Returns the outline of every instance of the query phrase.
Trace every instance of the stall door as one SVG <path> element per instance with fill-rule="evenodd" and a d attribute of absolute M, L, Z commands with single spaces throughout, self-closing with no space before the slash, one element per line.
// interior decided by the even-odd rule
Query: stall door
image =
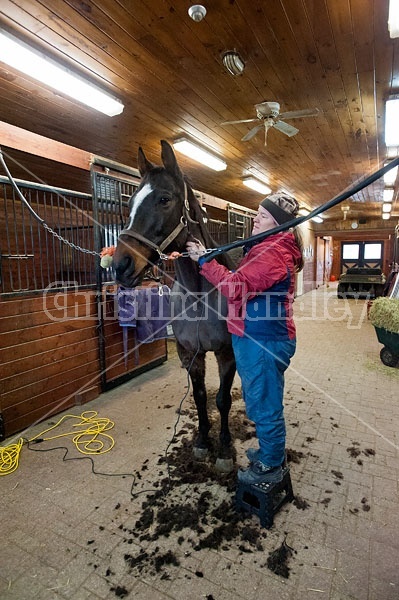
<path fill-rule="evenodd" d="M 112 268 L 104 269 L 99 266 L 97 276 L 98 330 L 101 383 L 102 390 L 105 391 L 114 387 L 136 375 L 163 362 L 166 358 L 166 340 L 157 340 L 153 342 L 139 345 L 136 340 L 134 327 L 121 327 L 118 322 L 115 276 Z M 107 169 L 92 170 L 93 202 L 96 226 L 95 231 L 96 248 L 98 252 L 104 247 L 116 245 L 118 236 L 128 219 L 130 197 L 140 183 L 138 179 L 122 173 L 112 173 Z"/>
<path fill-rule="evenodd" d="M 241 212 L 235 211 L 228 207 L 228 243 L 238 240 L 243 240 L 251 236 L 253 222 L 253 218 L 256 213 L 250 214 L 245 214 Z"/>

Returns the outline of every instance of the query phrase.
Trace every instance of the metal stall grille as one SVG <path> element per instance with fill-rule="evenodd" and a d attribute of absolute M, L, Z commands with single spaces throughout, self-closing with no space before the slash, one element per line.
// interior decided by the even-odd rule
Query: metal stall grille
<path fill-rule="evenodd" d="M 115 275 L 112 268 L 105 269 L 99 268 L 97 275 L 98 297 L 98 316 L 99 350 L 101 381 L 101 386 L 103 391 L 109 390 L 143 371 L 162 362 L 166 359 L 166 349 L 164 341 L 138 345 L 136 340 L 134 327 L 120 327 L 117 312 L 116 292 L 114 283 Z M 104 165 L 93 165 L 92 172 L 93 204 L 95 216 L 97 223 L 95 246 L 98 252 L 104 247 L 116 245 L 119 234 L 128 220 L 129 210 L 129 200 L 139 183 L 138 178 L 123 172 L 112 172 Z"/>
<path fill-rule="evenodd" d="M 239 212 L 228 207 L 228 243 L 238 240 L 242 240 L 250 237 L 252 230 L 252 225 L 253 217 L 256 213 L 254 211 L 246 212 Z"/>
<path fill-rule="evenodd" d="M 213 219 L 209 219 L 207 222 L 208 229 L 211 236 L 218 246 L 220 246 L 228 243 L 228 227 L 227 222 Z"/>
<path fill-rule="evenodd" d="M 97 225 L 96 234 L 96 248 L 99 253 L 102 248 L 116 245 L 120 231 L 122 230 L 129 214 L 129 200 L 131 196 L 137 188 L 139 183 L 137 180 L 128 180 L 117 177 L 119 176 L 92 170 L 93 202 Z M 114 281 L 114 274 L 112 268 L 107 269 L 101 269 L 98 274 L 98 283 L 101 284 L 106 281 Z"/>
<path fill-rule="evenodd" d="M 2 232 L 1 241 L 1 270 L 0 293 L 11 294 L 37 291 L 60 287 L 74 287 L 95 284 L 95 264 L 94 255 L 90 253 L 94 250 L 94 224 L 91 195 L 17 180 L 18 186 L 31 207 L 55 233 L 54 236 L 38 222 L 16 194 L 13 188 L 5 177 L 0 177 L 0 223 Z M 82 252 L 73 246 L 81 247 L 89 251 Z M 61 237 L 69 241 L 72 245 L 64 244 Z"/>

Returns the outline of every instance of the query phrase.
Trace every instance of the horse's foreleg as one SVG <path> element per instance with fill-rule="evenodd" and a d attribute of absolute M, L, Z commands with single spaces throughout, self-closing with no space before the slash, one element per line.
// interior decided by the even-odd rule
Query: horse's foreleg
<path fill-rule="evenodd" d="M 193 354 L 188 352 L 179 344 L 177 344 L 178 353 L 183 366 L 187 369 L 193 386 L 193 395 L 197 410 L 198 418 L 198 435 L 194 445 L 194 453 L 199 459 L 206 455 L 209 445 L 208 434 L 211 426 L 209 420 L 207 410 L 207 395 L 205 385 L 205 354 L 198 353 L 193 361 Z"/>
<path fill-rule="evenodd" d="M 215 354 L 219 368 L 220 386 L 216 398 L 217 407 L 220 413 L 221 424 L 220 435 L 220 459 L 231 459 L 232 455 L 231 444 L 231 436 L 229 426 L 229 414 L 232 402 L 231 395 L 231 390 L 236 370 L 234 355 L 232 350 L 228 349 Z"/>

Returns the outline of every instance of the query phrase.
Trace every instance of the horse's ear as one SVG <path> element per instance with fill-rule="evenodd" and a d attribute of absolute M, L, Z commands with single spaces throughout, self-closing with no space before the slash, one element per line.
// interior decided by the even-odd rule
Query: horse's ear
<path fill-rule="evenodd" d="M 161 140 L 161 149 L 162 147 L 161 155 L 162 161 L 167 172 L 168 172 L 175 177 L 183 179 L 183 175 L 178 165 L 172 146 L 165 140 Z"/>
<path fill-rule="evenodd" d="M 140 174 L 142 177 L 149 171 L 154 168 L 154 165 L 149 161 L 147 159 L 141 147 L 139 147 L 138 152 L 138 166 Z"/>

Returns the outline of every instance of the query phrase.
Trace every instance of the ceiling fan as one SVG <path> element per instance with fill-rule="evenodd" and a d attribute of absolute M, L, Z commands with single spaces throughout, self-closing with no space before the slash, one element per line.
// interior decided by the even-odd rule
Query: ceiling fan
<path fill-rule="evenodd" d="M 286 119 L 291 119 L 307 117 L 313 117 L 318 115 L 320 111 L 317 109 L 305 109 L 280 113 L 280 104 L 277 102 L 271 102 L 265 101 L 255 105 L 257 118 L 230 121 L 226 121 L 220 124 L 225 125 L 243 123 L 249 123 L 262 121 L 240 139 L 245 142 L 251 140 L 263 127 L 265 132 L 265 146 L 267 142 L 267 133 L 269 129 L 273 127 L 289 137 L 296 135 L 300 130 L 285 122 Z"/>

